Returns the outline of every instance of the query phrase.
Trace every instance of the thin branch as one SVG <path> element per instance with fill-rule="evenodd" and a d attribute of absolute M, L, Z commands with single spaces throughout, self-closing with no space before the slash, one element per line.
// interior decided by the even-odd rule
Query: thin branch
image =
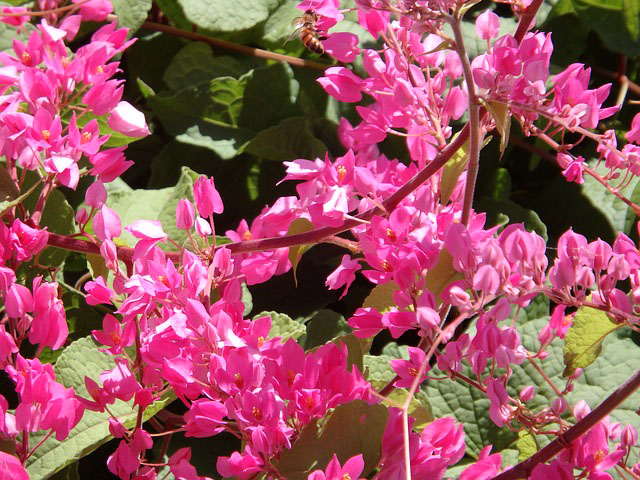
<path fill-rule="evenodd" d="M 323 71 L 332 66 L 332 65 L 311 61 L 256 48 L 234 43 L 210 37 L 193 32 L 177 28 L 172 26 L 149 21 L 145 21 L 140 28 L 157 31 L 192 40 L 204 42 L 220 48 L 255 57 L 270 60 L 281 61 L 293 66 Z"/>

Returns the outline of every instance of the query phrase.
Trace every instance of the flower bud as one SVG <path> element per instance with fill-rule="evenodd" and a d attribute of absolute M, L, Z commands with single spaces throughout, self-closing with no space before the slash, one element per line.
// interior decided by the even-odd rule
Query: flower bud
<path fill-rule="evenodd" d="M 194 185 L 194 193 L 195 203 L 199 213 L 203 217 L 207 218 L 214 213 L 218 214 L 223 212 L 224 208 L 221 198 L 215 187 L 214 179 L 203 175 L 197 179 Z"/>
<path fill-rule="evenodd" d="M 89 220 L 89 216 L 87 211 L 86 208 L 82 207 L 76 212 L 75 219 L 78 225 L 84 225 Z"/>
<path fill-rule="evenodd" d="M 552 403 L 552 411 L 557 414 L 561 414 L 565 411 L 567 410 L 568 406 L 566 399 L 563 397 L 557 397 Z"/>
<path fill-rule="evenodd" d="M 192 203 L 187 199 L 182 198 L 178 203 L 176 209 L 176 225 L 178 229 L 188 230 L 192 228 L 194 224 L 195 218 L 195 210 Z"/>
<path fill-rule="evenodd" d="M 144 114 L 138 110 L 126 101 L 120 101 L 112 111 L 107 121 L 109 127 L 118 132 L 130 137 L 135 137 L 137 138 L 144 137 L 150 134 L 145 118 Z"/>
<path fill-rule="evenodd" d="M 195 226 L 196 232 L 203 238 L 211 235 L 212 234 L 212 230 L 210 225 L 208 221 L 201 217 L 196 218 Z"/>
<path fill-rule="evenodd" d="M 535 387 L 533 386 L 527 386 L 521 391 L 519 396 L 521 401 L 525 403 L 531 401 L 535 394 Z"/>
<path fill-rule="evenodd" d="M 636 445 L 638 440 L 638 433 L 636 429 L 631 425 L 626 425 L 623 429 L 621 436 L 621 448 L 627 448 L 632 447 Z"/>

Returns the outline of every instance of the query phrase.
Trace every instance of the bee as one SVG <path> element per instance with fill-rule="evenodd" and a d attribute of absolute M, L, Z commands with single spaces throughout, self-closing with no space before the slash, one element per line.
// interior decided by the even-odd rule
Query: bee
<path fill-rule="evenodd" d="M 325 51 L 324 47 L 321 42 L 322 40 L 326 40 L 327 37 L 320 33 L 316 25 L 319 18 L 318 14 L 311 10 L 306 10 L 302 16 L 294 18 L 291 25 L 297 28 L 293 33 L 292 36 L 298 33 L 301 41 L 306 48 L 311 51 L 318 54 L 323 54 Z"/>

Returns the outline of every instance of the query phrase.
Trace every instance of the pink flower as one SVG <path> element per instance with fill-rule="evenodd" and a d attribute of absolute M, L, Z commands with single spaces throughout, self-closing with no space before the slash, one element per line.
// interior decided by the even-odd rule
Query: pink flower
<path fill-rule="evenodd" d="M 100 209 L 106 201 L 107 193 L 103 183 L 99 180 L 95 180 L 88 188 L 85 194 L 85 203 L 89 206 Z"/>
<path fill-rule="evenodd" d="M 203 175 L 197 179 L 194 185 L 194 192 L 195 203 L 199 213 L 202 217 L 206 218 L 214 213 L 219 214 L 223 212 L 224 208 L 221 197 L 216 189 L 213 177 L 209 178 Z"/>
<path fill-rule="evenodd" d="M 15 15 L 22 13 L 28 13 L 27 8 L 23 7 L 2 7 L 2 13 L 0 16 L 0 22 L 17 27 L 22 27 L 25 23 L 29 21 L 31 17 L 28 15 Z M 7 14 L 11 14 L 11 16 L 2 16 L 2 14 Z"/>
<path fill-rule="evenodd" d="M 193 402 L 189 411 L 184 414 L 184 418 L 186 422 L 185 429 L 185 436 L 190 437 L 197 437 L 201 438 L 213 436 L 224 430 L 224 418 L 227 414 L 227 409 L 221 402 L 213 400 L 199 399 Z"/>
<path fill-rule="evenodd" d="M 90 281 L 85 284 L 84 289 L 88 294 L 86 300 L 89 305 L 105 304 L 110 303 L 111 299 L 114 295 L 114 293 L 106 284 L 104 278 L 101 276 L 94 281 Z"/>
<path fill-rule="evenodd" d="M 477 35 L 481 38 L 487 41 L 498 36 L 500 25 L 500 21 L 499 16 L 489 10 L 486 10 L 476 18 L 475 24 Z"/>
<path fill-rule="evenodd" d="M 396 381 L 394 385 L 399 388 L 407 388 L 412 387 L 417 377 L 418 373 L 426 358 L 426 354 L 422 349 L 408 346 L 409 360 L 397 359 L 391 360 L 391 366 L 392 368 L 400 378 Z M 429 365 L 426 366 L 417 384 L 419 386 L 426 378 L 426 373 L 429 369 Z"/>
<path fill-rule="evenodd" d="M 324 50 L 338 60 L 344 62 L 352 63 L 360 52 L 358 45 L 358 36 L 352 33 L 344 32 L 337 32 L 329 35 L 327 39 L 323 41 Z"/>
<path fill-rule="evenodd" d="M 105 115 L 114 109 L 121 99 L 124 88 L 122 80 L 110 80 L 95 84 L 86 92 L 82 98 L 82 102 L 86 104 L 92 110 L 95 115 L 100 116 Z"/>
<path fill-rule="evenodd" d="M 111 348 L 105 350 L 113 355 L 121 354 L 124 348 L 133 344 L 135 337 L 135 323 L 131 321 L 125 323 L 124 327 L 113 315 L 107 314 L 103 320 L 103 330 L 92 330 L 92 335 L 96 341 Z"/>
<path fill-rule="evenodd" d="M 58 284 L 54 282 L 52 283 L 42 283 L 42 277 L 36 277 L 33 281 L 33 297 L 34 305 L 33 318 L 29 335 L 29 341 L 33 344 L 39 344 L 39 352 L 46 346 L 48 346 L 55 350 L 61 347 L 66 341 L 68 334 L 68 327 L 63 303 L 58 297 Z"/>
<path fill-rule="evenodd" d="M 510 419 L 511 412 L 513 408 L 509 406 L 509 401 L 510 399 L 502 382 L 491 378 L 486 378 L 485 383 L 487 386 L 487 395 L 490 401 L 489 415 L 491 419 L 498 427 L 502 427 L 506 421 Z"/>
<path fill-rule="evenodd" d="M 109 471 L 123 479 L 129 479 L 131 474 L 139 467 L 140 463 L 139 456 L 140 452 L 124 440 L 121 440 L 116 450 L 107 460 L 107 466 Z"/>
<path fill-rule="evenodd" d="M 364 469 L 364 460 L 362 454 L 350 458 L 341 466 L 336 454 L 334 454 L 332 459 L 327 466 L 324 472 L 321 470 L 317 470 L 313 472 L 308 476 L 308 480 L 341 480 L 347 478 L 355 480 L 359 479 L 363 469 Z"/>
<path fill-rule="evenodd" d="M 122 232 L 122 225 L 118 214 L 113 210 L 105 205 L 103 205 L 100 210 L 95 216 L 92 223 L 94 231 L 99 240 L 103 242 L 106 240 L 111 240 L 120 236 Z"/>
<path fill-rule="evenodd" d="M 19 459 L 7 453 L 0 451 L 0 479 L 5 480 L 29 480 L 30 477 L 22 465 Z"/>
<path fill-rule="evenodd" d="M 90 0 L 85 2 L 82 0 L 72 0 L 72 3 L 76 4 L 80 4 L 80 8 L 79 12 L 82 17 L 83 21 L 93 21 L 100 22 L 106 19 L 108 14 L 112 13 L 113 9 L 112 3 L 108 0 Z"/>
<path fill-rule="evenodd" d="M 340 297 L 341 298 L 346 294 L 350 286 L 355 279 L 355 274 L 361 267 L 358 260 L 352 260 L 348 254 L 345 254 L 342 258 L 341 263 L 327 278 L 326 285 L 330 290 L 334 290 L 344 286 L 346 287 Z"/>
<path fill-rule="evenodd" d="M 331 67 L 325 70 L 325 76 L 317 80 L 327 93 L 340 101 L 349 102 L 357 102 L 361 100 L 362 96 L 361 91 L 362 79 L 354 74 L 348 69 L 344 67 Z"/>
<path fill-rule="evenodd" d="M 125 147 L 118 147 L 120 148 L 115 148 L 104 150 L 89 158 L 89 161 L 95 166 L 88 172 L 92 175 L 96 176 L 102 181 L 106 183 L 110 182 L 124 173 L 129 167 L 133 165 L 133 161 L 127 161 L 123 154 Z"/>
<path fill-rule="evenodd" d="M 107 121 L 109 127 L 118 132 L 131 137 L 141 138 L 150 134 L 145 118 L 144 114 L 138 110 L 126 101 L 120 101 L 116 107 L 112 111 Z"/>
<path fill-rule="evenodd" d="M 7 293 L 5 299 L 5 310 L 9 318 L 20 319 L 25 316 L 26 312 L 31 312 L 33 309 L 33 300 L 31 292 L 28 288 L 22 285 L 13 283 Z"/>
<path fill-rule="evenodd" d="M 478 461 L 463 471 L 460 475 L 459 480 L 487 480 L 492 478 L 499 473 L 501 464 L 501 454 L 497 453 L 489 456 L 492 446 L 490 445 L 481 450 L 478 456 Z"/>

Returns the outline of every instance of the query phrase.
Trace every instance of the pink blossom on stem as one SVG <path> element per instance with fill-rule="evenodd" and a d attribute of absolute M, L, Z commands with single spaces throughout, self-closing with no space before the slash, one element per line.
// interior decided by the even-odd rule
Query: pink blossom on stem
<path fill-rule="evenodd" d="M 138 110 L 126 101 L 122 101 L 112 110 L 107 122 L 109 127 L 118 132 L 130 137 L 142 138 L 150 134 L 145 118 L 144 114 Z"/>
<path fill-rule="evenodd" d="M 215 186 L 214 179 L 204 176 L 200 176 L 194 184 L 194 195 L 195 203 L 199 213 L 202 217 L 207 218 L 214 213 L 219 214 L 224 211 L 222 200 Z"/>
<path fill-rule="evenodd" d="M 349 255 L 345 254 L 341 259 L 341 263 L 327 278 L 326 285 L 330 290 L 334 290 L 344 286 L 346 287 L 340 297 L 341 298 L 346 294 L 350 286 L 355 279 L 355 273 L 362 268 L 358 260 L 352 260 Z"/>
<path fill-rule="evenodd" d="M 499 16 L 489 10 L 486 10 L 477 17 L 475 22 L 476 32 L 479 37 L 487 41 L 497 37 L 500 29 L 500 21 Z"/>
<path fill-rule="evenodd" d="M 324 471 L 320 470 L 313 471 L 308 477 L 308 480 L 341 480 L 346 478 L 356 480 L 360 479 L 360 476 L 364 467 L 364 460 L 361 454 L 350 458 L 341 466 L 335 453 Z"/>
<path fill-rule="evenodd" d="M 354 74 L 348 69 L 344 67 L 331 67 L 325 70 L 325 76 L 317 80 L 327 93 L 340 101 L 349 102 L 357 102 L 361 100 L 362 96 L 361 91 L 362 79 Z"/>

